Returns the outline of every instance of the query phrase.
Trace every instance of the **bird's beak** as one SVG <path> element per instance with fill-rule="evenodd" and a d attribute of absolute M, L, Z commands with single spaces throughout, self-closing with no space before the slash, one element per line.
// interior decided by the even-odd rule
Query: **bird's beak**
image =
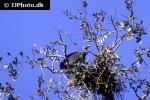
<path fill-rule="evenodd" d="M 87 50 L 90 46 L 91 45 L 87 45 L 84 47 L 84 51 L 87 52 L 89 51 Z"/>
<path fill-rule="evenodd" d="M 86 48 L 87 49 L 91 46 L 89 45 L 87 45 Z"/>
<path fill-rule="evenodd" d="M 91 46 L 89 45 L 85 45 L 85 48 L 89 48 Z"/>

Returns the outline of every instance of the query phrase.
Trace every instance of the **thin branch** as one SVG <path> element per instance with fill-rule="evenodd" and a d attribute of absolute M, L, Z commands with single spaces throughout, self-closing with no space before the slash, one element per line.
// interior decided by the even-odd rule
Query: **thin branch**
<path fill-rule="evenodd" d="M 138 74 L 139 75 L 135 76 L 133 80 L 135 80 L 141 75 L 145 68 L 148 68 L 146 66 L 143 68 L 142 69 Z"/>
<path fill-rule="evenodd" d="M 138 95 L 137 90 L 131 85 L 133 84 L 129 82 L 130 87 L 132 88 L 135 94 L 138 98 L 140 100 L 141 100 L 140 96 Z"/>
<path fill-rule="evenodd" d="M 118 41 L 116 43 L 113 48 L 114 48 L 113 51 L 114 53 L 122 43 L 125 36 L 125 35 L 126 34 L 122 35 Z"/>
<path fill-rule="evenodd" d="M 149 86 L 147 91 L 149 91 L 143 95 L 145 96 L 142 96 L 142 100 L 146 100 L 146 97 L 150 94 L 149 90 L 150 92 L 150 88 Z"/>
<path fill-rule="evenodd" d="M 114 20 L 111 14 L 111 22 L 116 32 L 115 40 L 114 41 L 112 47 L 114 47 L 118 39 L 118 28 L 117 30 L 116 26 L 114 22 Z"/>
<path fill-rule="evenodd" d="M 94 37 L 95 43 L 95 47 L 96 45 L 97 50 L 99 53 L 100 55 L 99 45 L 98 47 L 97 41 L 98 37 L 97 36 L 94 32 L 91 31 L 92 29 L 91 25 L 90 25 L 86 22 L 88 30 L 91 36 L 94 35 L 95 39 Z"/>

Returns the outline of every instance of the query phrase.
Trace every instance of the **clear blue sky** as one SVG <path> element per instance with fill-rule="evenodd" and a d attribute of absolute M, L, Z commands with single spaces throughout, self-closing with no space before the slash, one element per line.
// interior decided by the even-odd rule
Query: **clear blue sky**
<path fill-rule="evenodd" d="M 57 32 L 53 29 L 50 27 L 52 26 L 56 27 L 65 31 L 66 32 L 70 32 L 74 34 L 78 33 L 82 33 L 79 29 L 79 22 L 69 20 L 62 12 L 68 9 L 71 11 L 77 12 L 76 10 L 81 8 L 81 4 L 80 0 L 51 0 L 51 10 L 46 10 L 38 11 L 40 10 L 16 11 L 11 10 L 9 11 L 5 11 L 7 10 L 0 11 L 0 56 L 6 56 L 6 52 L 8 51 L 15 55 L 21 50 L 25 52 L 26 55 L 31 55 L 31 48 L 34 43 L 36 43 L 39 47 L 44 46 L 54 40 L 58 39 L 57 36 L 58 36 Z M 30 66 L 26 65 L 25 67 L 24 65 L 24 70 L 20 77 L 14 85 L 18 87 L 17 92 L 17 93 L 21 94 L 21 99 L 18 100 L 27 100 L 29 93 L 34 94 L 34 91 L 36 83 L 32 81 L 37 80 L 35 75 L 40 75 L 40 69 L 38 69 L 30 70 Z M 106 11 L 111 14 L 115 10 L 116 10 L 118 14 L 126 14 L 125 10 L 124 9 L 123 0 L 86 0 L 89 4 L 88 9 L 87 8 L 89 16 L 92 12 L 96 12 L 101 10 L 99 9 L 103 9 Z M 150 6 L 149 8 L 150 1 L 148 0 L 136 0 L 135 2 L 136 6 L 135 9 L 137 18 L 139 19 L 143 19 L 144 23 L 145 23 L 145 27 L 147 27 L 147 32 L 150 32 L 149 25 L 150 27 L 150 15 L 149 10 L 150 12 Z M 147 35 L 144 40 L 143 44 L 148 47 L 147 42 L 150 46 L 150 35 Z M 126 99 L 134 100 L 135 96 L 131 93 L 131 96 L 129 92 L 127 96 L 126 93 L 124 95 Z M 0 82 L 2 81 L 6 81 L 6 76 L 3 76 L 1 72 L 0 73 Z M 69 52 L 73 52 L 75 50 L 71 48 L 67 51 Z M 135 46 L 133 45 L 132 45 L 128 44 L 130 49 Z M 120 49 L 125 50 L 125 47 Z M 53 98 L 53 100 L 58 100 L 55 98 Z M 76 50 L 80 50 L 78 49 L 76 48 Z M 127 54 L 122 54 L 125 55 Z M 126 60 L 127 61 L 130 59 Z M 23 86 L 24 88 L 21 87 Z"/>

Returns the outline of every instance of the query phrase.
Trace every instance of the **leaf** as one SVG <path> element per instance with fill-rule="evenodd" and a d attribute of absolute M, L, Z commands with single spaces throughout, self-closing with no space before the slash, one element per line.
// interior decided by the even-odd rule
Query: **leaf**
<path fill-rule="evenodd" d="M 111 33 L 112 35 L 112 31 L 108 31 L 109 36 Z"/>
<path fill-rule="evenodd" d="M 141 89 L 141 85 L 139 85 L 138 84 L 137 89 Z"/>
<path fill-rule="evenodd" d="M 11 62 L 15 65 L 17 65 L 16 61 Z"/>
<path fill-rule="evenodd" d="M 8 67 L 9 72 L 10 71 L 13 70 L 13 66 L 11 62 Z"/>
<path fill-rule="evenodd" d="M 18 58 L 16 56 L 15 59 L 13 62 L 14 65 L 17 65 L 18 63 Z"/>
<path fill-rule="evenodd" d="M 54 80 L 54 78 L 50 78 L 50 82 L 53 82 Z"/>
<path fill-rule="evenodd" d="M 10 83 L 8 82 L 6 82 L 6 85 L 10 86 Z"/>
<path fill-rule="evenodd" d="M 0 63 L 2 63 L 2 59 L 4 58 L 0 57 Z"/>
<path fill-rule="evenodd" d="M 43 90 L 38 89 L 37 91 L 37 95 L 40 96 L 44 96 L 44 94 Z"/>
<path fill-rule="evenodd" d="M 46 96 L 45 100 L 49 100 L 50 99 Z"/>
<path fill-rule="evenodd" d="M 149 93 L 149 89 L 145 88 L 147 89 L 143 91 L 144 94 L 148 94 Z"/>
<path fill-rule="evenodd" d="M 7 55 L 10 56 L 11 56 L 10 52 L 7 52 Z"/>
<path fill-rule="evenodd" d="M 43 83 L 44 81 L 42 74 L 39 78 L 38 76 L 38 81 L 39 83 Z"/>
<path fill-rule="evenodd" d="M 125 28 L 129 25 L 129 21 L 125 20 L 123 20 L 120 24 L 120 26 L 123 30 Z"/>
<path fill-rule="evenodd" d="M 105 86 L 107 89 L 109 85 L 107 84 L 109 83 L 105 84 Z"/>
<path fill-rule="evenodd" d="M 102 16 L 101 21 L 104 22 L 105 17 L 103 17 Z"/>
<path fill-rule="evenodd" d="M 106 51 L 109 53 L 112 52 L 112 48 L 108 47 L 106 47 Z"/>
<path fill-rule="evenodd" d="M 143 59 L 141 57 L 137 62 L 138 67 L 139 66 L 143 63 Z"/>
<path fill-rule="evenodd" d="M 147 56 L 150 60 L 150 53 L 148 53 Z"/>
<path fill-rule="evenodd" d="M 59 90 L 57 89 L 55 89 L 54 94 L 59 93 Z"/>
<path fill-rule="evenodd" d="M 141 19 L 140 24 L 144 25 L 142 24 L 144 24 L 142 20 Z"/>
<path fill-rule="evenodd" d="M 2 87 L 2 83 L 0 83 L 0 90 Z"/>
<path fill-rule="evenodd" d="M 73 42 L 74 45 L 79 45 L 77 43 Z"/>
<path fill-rule="evenodd" d="M 118 59 L 119 61 L 119 56 L 116 54 L 114 54 L 115 59 Z"/>
<path fill-rule="evenodd" d="M 18 75 L 17 74 L 17 70 L 13 70 L 11 74 L 14 76 Z"/>
<path fill-rule="evenodd" d="M 21 50 L 19 54 L 21 55 L 22 59 L 23 58 L 23 54 L 24 55 L 22 51 Z"/>
<path fill-rule="evenodd" d="M 125 37 L 129 40 L 130 40 L 134 37 L 132 35 L 128 35 Z"/>
<path fill-rule="evenodd" d="M 4 68 L 8 68 L 9 66 L 5 64 L 4 67 Z"/>
<path fill-rule="evenodd" d="M 127 29 L 128 32 L 131 32 L 132 30 L 131 26 L 130 28 Z"/>
<path fill-rule="evenodd" d="M 84 1 L 82 2 L 82 6 L 86 8 L 88 4 L 86 3 L 88 2 Z"/>
<path fill-rule="evenodd" d="M 136 37 L 136 42 L 141 44 L 142 40 L 140 37 Z"/>

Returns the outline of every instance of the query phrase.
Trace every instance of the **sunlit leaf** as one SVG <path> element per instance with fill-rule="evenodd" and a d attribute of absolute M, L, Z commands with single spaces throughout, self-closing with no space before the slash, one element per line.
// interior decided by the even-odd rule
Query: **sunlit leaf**
<path fill-rule="evenodd" d="M 143 63 L 143 59 L 141 57 L 137 62 L 138 67 L 139 66 Z"/>
<path fill-rule="evenodd" d="M 114 54 L 114 57 L 117 59 L 119 59 L 119 56 L 116 54 Z"/>
<path fill-rule="evenodd" d="M 5 64 L 4 67 L 4 68 L 8 68 L 9 66 Z"/>
<path fill-rule="evenodd" d="M 108 31 L 108 34 L 112 34 L 112 31 Z"/>
<path fill-rule="evenodd" d="M 134 37 L 132 35 L 128 35 L 125 37 L 129 40 L 130 40 Z"/>
<path fill-rule="evenodd" d="M 129 33 L 132 29 L 133 28 L 128 28 L 127 30 Z"/>

